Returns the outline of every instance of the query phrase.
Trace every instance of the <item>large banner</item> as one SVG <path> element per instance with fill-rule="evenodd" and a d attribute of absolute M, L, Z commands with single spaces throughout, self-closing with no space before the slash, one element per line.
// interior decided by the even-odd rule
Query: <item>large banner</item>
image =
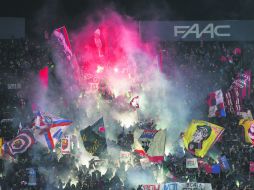
<path fill-rule="evenodd" d="M 139 28 L 140 34 L 145 41 L 153 40 L 164 41 L 201 41 L 199 40 L 208 41 L 254 41 L 254 20 L 223 20 L 219 21 L 139 21 Z"/>
<path fill-rule="evenodd" d="M 141 189 L 144 190 L 212 190 L 212 187 L 210 183 L 201 183 L 193 182 L 187 183 L 171 182 L 172 183 L 158 184 L 152 184 L 142 185 Z"/>

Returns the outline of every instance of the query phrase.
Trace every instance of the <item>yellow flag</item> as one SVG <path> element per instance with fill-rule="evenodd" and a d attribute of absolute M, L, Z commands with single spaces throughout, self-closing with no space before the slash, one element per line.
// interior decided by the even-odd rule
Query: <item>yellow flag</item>
<path fill-rule="evenodd" d="M 199 157 L 204 157 L 210 148 L 218 139 L 225 129 L 219 126 L 205 121 L 199 120 L 192 120 L 192 121 L 187 129 L 184 134 L 183 139 L 184 144 L 185 148 L 193 154 Z"/>
<path fill-rule="evenodd" d="M 3 139 L 4 138 L 0 137 L 0 156 L 2 156 L 2 149 L 3 143 Z"/>
<path fill-rule="evenodd" d="M 245 135 L 245 140 L 247 143 L 254 144 L 254 120 L 245 119 L 241 119 L 239 122 L 239 125 L 244 127 Z"/>

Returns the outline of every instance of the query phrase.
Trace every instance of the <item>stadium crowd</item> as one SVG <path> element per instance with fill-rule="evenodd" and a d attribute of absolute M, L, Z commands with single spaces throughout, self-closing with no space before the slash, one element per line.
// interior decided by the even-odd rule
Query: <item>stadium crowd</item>
<path fill-rule="evenodd" d="M 116 165 L 112 158 L 108 166 L 107 172 L 103 175 L 95 165 L 95 161 L 91 160 L 89 166 L 84 165 L 77 167 L 76 164 L 78 158 L 72 155 L 64 155 L 59 159 L 56 153 L 42 149 L 41 158 L 35 162 L 32 158 L 33 151 L 31 150 L 22 154 L 13 162 L 1 160 L 2 170 L 2 176 L 0 179 L 0 185 L 3 190 L 40 189 L 46 189 L 50 190 L 61 189 L 71 190 L 92 189 L 131 189 L 129 183 L 126 179 L 126 173 L 124 163 Z M 209 92 L 213 89 L 220 88 L 225 89 L 229 87 L 234 77 L 239 71 L 247 69 L 253 70 L 254 63 L 253 62 L 254 44 L 222 43 L 211 42 L 191 43 L 180 42 L 171 44 L 162 44 L 162 48 L 166 50 L 166 57 L 168 62 L 172 61 L 175 69 L 173 75 L 177 78 L 177 69 L 189 79 L 183 87 L 191 98 L 185 101 L 187 105 L 194 100 L 203 106 L 194 109 L 201 109 L 203 117 L 207 116 L 207 108 L 204 102 L 198 93 L 194 93 L 193 87 L 196 92 L 202 91 Z M 153 165 L 146 169 L 142 168 L 139 162 L 139 156 L 135 155 L 134 163 L 128 170 L 135 169 L 143 173 L 149 173 L 150 170 L 159 170 L 162 166 L 167 168 L 172 175 L 167 175 L 165 181 L 168 182 L 174 181 L 183 182 L 192 181 L 202 183 L 211 183 L 213 188 L 217 190 L 240 189 L 254 189 L 254 181 L 249 169 L 249 162 L 254 160 L 254 152 L 252 146 L 244 142 L 243 131 L 238 125 L 239 118 L 233 115 L 228 114 L 226 118 L 214 118 L 209 120 L 226 128 L 221 138 L 213 148 L 217 155 L 215 156 L 208 155 L 205 159 L 207 163 L 212 164 L 216 163 L 219 156 L 226 155 L 230 164 L 230 170 L 221 172 L 218 174 L 207 173 L 205 169 L 201 167 L 197 169 L 187 169 L 185 166 L 185 159 L 192 156 L 187 152 L 180 157 L 173 154 L 165 155 L 164 163 Z M 27 99 L 28 94 L 24 93 L 26 86 L 32 78 L 42 67 L 47 65 L 53 68 L 48 47 L 45 43 L 38 43 L 27 40 L 0 40 L 0 60 L 1 82 L 0 96 L 1 98 L 1 109 L 0 116 L 1 121 L 0 136 L 7 140 L 12 139 L 17 133 L 19 121 L 31 121 L 32 117 L 32 111 L 24 111 L 27 107 L 31 106 Z M 28 186 L 29 177 L 26 169 L 32 167 L 36 169 L 36 186 Z M 8 89 L 8 84 L 11 79 L 15 79 L 13 83 L 19 82 L 22 86 L 12 89 Z M 245 102 L 245 108 L 250 109 L 253 114 L 254 99 Z M 64 182 L 60 179 L 60 174 L 68 176 L 68 181 Z M 165 72 L 171 74 L 172 70 L 164 66 Z M 45 169 L 40 168 L 41 163 L 46 163 Z M 151 183 L 156 183 L 156 177 L 153 177 Z M 47 173 L 47 169 L 56 173 L 52 174 Z M 8 120 L 16 117 L 18 121 Z M 251 97 L 254 95 L 252 86 Z M 203 77 L 206 84 L 202 81 Z M 130 141 L 121 141 L 121 143 L 126 142 Z"/>

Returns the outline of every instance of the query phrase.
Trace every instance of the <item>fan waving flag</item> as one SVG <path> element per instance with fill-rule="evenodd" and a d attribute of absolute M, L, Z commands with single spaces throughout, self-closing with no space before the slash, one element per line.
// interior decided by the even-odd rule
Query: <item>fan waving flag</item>
<path fill-rule="evenodd" d="M 243 100 L 246 99 L 250 98 L 251 84 L 251 72 L 252 71 L 248 70 L 241 73 L 239 73 L 236 78 L 233 82 L 229 89 L 225 94 L 225 104 L 227 108 L 228 111 L 234 114 L 238 114 L 243 111 Z"/>
<path fill-rule="evenodd" d="M 209 107 L 209 112 L 208 117 L 225 117 L 226 115 L 225 109 L 224 105 L 223 94 L 221 90 L 218 90 L 209 94 L 207 99 L 207 103 Z"/>
<path fill-rule="evenodd" d="M 57 142 L 61 140 L 62 135 L 66 130 L 72 123 L 72 121 L 55 116 L 51 114 L 46 113 L 42 113 L 38 112 L 33 125 L 34 125 L 34 133 L 37 141 L 46 146 L 50 149 L 52 150 L 54 149 Z"/>
<path fill-rule="evenodd" d="M 165 149 L 166 135 L 166 131 L 164 130 L 143 129 L 142 129 L 136 129 L 134 132 L 134 150 L 142 156 L 148 157 L 151 162 L 162 162 L 164 158 Z"/>
<path fill-rule="evenodd" d="M 80 131 L 80 134 L 82 138 L 85 149 L 94 156 L 98 156 L 106 151 L 107 147 L 105 135 L 105 129 L 103 117 L 102 117 L 91 126 L 89 126 L 86 128 Z"/>
<path fill-rule="evenodd" d="M 57 49 L 62 52 L 63 52 L 66 58 L 70 61 L 73 54 L 71 48 L 70 42 L 69 40 L 68 33 L 65 26 L 62 26 L 62 27 L 55 29 L 52 34 L 53 39 L 54 39 L 58 42 L 54 44 L 58 46 L 57 47 L 56 49 Z"/>
<path fill-rule="evenodd" d="M 238 73 L 237 77 L 236 78 L 230 88 L 233 89 L 231 88 L 236 88 L 238 90 L 240 97 L 241 101 L 242 100 L 246 98 L 250 98 L 251 82 L 251 72 L 252 71 L 248 70 L 242 73 Z"/>
<path fill-rule="evenodd" d="M 210 148 L 218 139 L 225 129 L 219 126 L 205 121 L 197 120 L 192 120 L 188 128 L 185 132 L 183 138 L 184 145 L 186 149 L 194 155 L 200 157 L 204 157 Z"/>
<path fill-rule="evenodd" d="M 23 153 L 30 147 L 34 144 L 35 140 L 32 131 L 29 129 L 22 129 L 16 137 L 10 141 L 6 142 L 4 145 L 4 152 L 8 154 L 13 157 L 15 157 L 16 154 Z"/>

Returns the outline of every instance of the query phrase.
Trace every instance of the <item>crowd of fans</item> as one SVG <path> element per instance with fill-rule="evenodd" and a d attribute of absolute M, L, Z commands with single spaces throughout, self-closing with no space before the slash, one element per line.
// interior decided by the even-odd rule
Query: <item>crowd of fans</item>
<path fill-rule="evenodd" d="M 95 161 L 91 160 L 88 167 L 85 165 L 76 165 L 79 158 L 73 155 L 64 155 L 59 159 L 56 152 L 48 152 L 48 150 L 42 148 L 40 154 L 40 158 L 35 159 L 33 149 L 21 155 L 14 161 L 1 160 L 1 166 L 2 176 L 0 179 L 0 185 L 3 190 L 14 189 L 64 189 L 69 190 L 92 189 L 132 189 L 126 176 L 129 171 L 134 170 L 138 173 L 144 173 L 151 178 L 151 183 L 156 183 L 157 178 L 153 176 L 152 171 L 157 171 L 164 167 L 168 169 L 172 175 L 165 175 L 165 182 L 177 181 L 182 182 L 193 181 L 203 183 L 211 183 L 213 188 L 218 190 L 237 189 L 254 189 L 254 182 L 253 177 L 249 171 L 249 162 L 254 160 L 254 152 L 252 146 L 244 142 L 243 133 L 242 128 L 238 126 L 239 118 L 233 115 L 228 114 L 226 118 L 219 118 L 209 119 L 214 123 L 222 126 L 226 129 L 221 138 L 211 150 L 217 153 L 215 157 L 208 154 L 204 159 L 210 164 L 215 164 L 219 156 L 225 155 L 228 159 L 231 167 L 230 170 L 216 174 L 208 174 L 203 168 L 195 169 L 187 169 L 185 166 L 185 159 L 192 156 L 187 152 L 182 156 L 178 156 L 173 153 L 165 156 L 165 161 L 161 164 L 156 164 L 145 169 L 141 167 L 138 155 L 134 155 L 134 164 L 129 166 L 128 170 L 126 171 L 125 163 L 115 163 L 115 159 L 110 158 L 107 164 L 107 172 L 102 174 L 100 167 L 96 165 Z M 199 92 L 206 94 L 214 90 L 228 88 L 237 73 L 246 69 L 251 69 L 253 72 L 253 62 L 254 44 L 248 43 L 220 43 L 212 42 L 190 43 L 179 42 L 170 44 L 164 43 L 161 48 L 163 55 L 163 65 L 162 70 L 171 77 L 175 79 L 184 78 L 183 88 L 186 93 L 186 100 L 186 105 L 193 105 L 193 100 L 197 106 L 192 109 L 196 110 L 200 110 L 200 114 L 205 118 L 207 114 L 207 108 L 205 105 L 204 97 L 199 95 Z M 26 40 L 0 40 L 0 59 L 1 83 L 0 96 L 3 101 L 1 101 L 1 122 L 0 135 L 8 141 L 17 134 L 18 126 L 18 121 L 7 119 L 16 118 L 22 118 L 27 121 L 32 120 L 32 114 L 27 107 L 31 106 L 25 99 L 30 95 L 23 92 L 25 86 L 31 78 L 31 74 L 38 72 L 38 70 L 47 65 L 52 65 L 49 50 L 47 45 L 43 43 L 37 43 Z M 28 186 L 29 177 L 26 169 L 32 167 L 36 169 L 36 186 Z M 117 144 L 130 150 L 130 144 L 131 138 L 125 140 L 120 135 Z M 15 79 L 13 83 L 21 82 L 21 88 L 9 89 L 7 87 L 10 82 L 10 78 Z M 253 106 L 254 101 L 245 102 L 245 107 L 249 109 L 254 113 Z M 251 98 L 254 95 L 252 87 Z M 182 80 L 174 80 L 177 83 Z M 60 176 L 64 176 L 65 181 Z M 41 168 L 44 163 L 45 167 Z"/>

